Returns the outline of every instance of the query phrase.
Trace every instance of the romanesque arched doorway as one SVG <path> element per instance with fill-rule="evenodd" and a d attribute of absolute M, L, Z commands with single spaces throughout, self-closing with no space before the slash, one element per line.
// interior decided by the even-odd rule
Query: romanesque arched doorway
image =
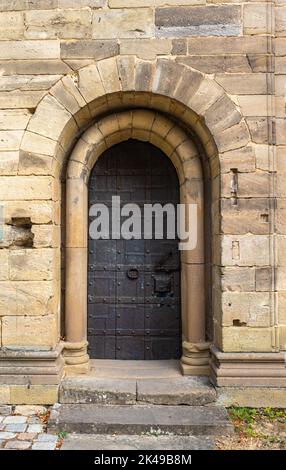
<path fill-rule="evenodd" d="M 96 218 L 95 222 L 99 230 L 107 229 L 109 233 L 102 233 L 100 239 L 95 239 L 93 231 L 89 230 L 88 265 L 88 351 L 91 358 L 111 359 L 148 360 L 177 359 L 181 358 L 180 257 L 177 234 L 177 206 L 180 201 L 179 183 L 175 167 L 161 150 L 148 143 L 130 139 L 109 149 L 98 159 L 89 178 L 89 227 L 92 228 L 95 205 L 103 204 L 109 210 L 108 227 L 103 227 L 102 219 Z M 124 212 L 121 216 L 121 233 L 115 233 L 114 226 L 117 222 L 117 212 L 111 209 L 116 198 Z M 152 232 L 146 236 L 148 219 L 147 208 L 151 205 L 157 209 L 157 218 L 154 211 L 151 216 Z M 124 233 L 124 223 L 128 223 L 127 232 Z M 98 214 L 103 215 L 100 209 Z"/>
<path fill-rule="evenodd" d="M 65 300 L 66 312 L 65 328 L 67 341 L 65 343 L 65 359 L 68 366 L 77 365 L 80 371 L 86 371 L 89 365 L 89 357 L 87 353 L 87 310 L 88 284 L 87 280 L 88 264 L 88 186 L 91 173 L 97 161 L 104 152 L 119 143 L 134 139 L 152 144 L 169 158 L 177 173 L 180 186 L 180 203 L 196 206 L 196 237 L 194 246 L 186 248 L 181 254 L 181 300 L 182 346 L 181 366 L 184 374 L 203 375 L 209 372 L 209 343 L 205 341 L 206 330 L 205 325 L 205 303 L 206 299 L 205 282 L 205 273 L 204 198 L 204 187 L 203 168 L 198 149 L 190 136 L 173 121 L 159 114 L 146 110 L 139 109 L 126 111 L 107 116 L 93 125 L 82 135 L 72 153 L 67 170 L 66 203 L 66 290 Z"/>
<path fill-rule="evenodd" d="M 186 65 L 179 64 L 172 59 L 141 60 L 133 56 L 118 56 L 97 61 L 65 76 L 53 86 L 40 102 L 30 120 L 21 142 L 20 154 L 21 158 L 26 155 L 35 162 L 35 169 L 53 176 L 44 180 L 49 184 L 48 190 L 55 207 L 52 223 L 59 224 L 60 207 L 66 200 L 66 209 L 62 210 L 62 223 L 65 233 L 63 240 L 63 286 L 65 309 L 57 297 L 57 319 L 64 316 L 63 342 L 59 344 L 59 351 L 63 348 L 66 373 L 86 373 L 89 368 L 89 357 L 87 351 L 87 269 L 88 262 L 87 243 L 88 182 L 90 173 L 97 160 L 105 150 L 120 142 L 133 138 L 150 142 L 164 152 L 172 161 L 177 171 L 180 182 L 180 201 L 198 202 L 198 244 L 196 249 L 182 256 L 181 283 L 182 350 L 181 366 L 184 374 L 199 375 L 209 374 L 209 340 L 214 339 L 214 344 L 222 351 L 229 348 L 229 339 L 233 329 L 223 325 L 225 308 L 222 304 L 222 246 L 229 247 L 219 225 L 230 208 L 221 197 L 232 199 L 233 185 L 225 171 L 240 156 L 238 174 L 249 154 L 252 158 L 251 141 L 248 127 L 235 99 L 227 93 L 213 78 Z M 53 250 L 51 261 L 58 291 L 61 283 L 60 251 L 59 247 Z M 213 349 L 212 367 L 216 374 L 222 360 Z M 214 329 L 211 321 L 207 332 L 205 326 L 205 313 L 209 314 L 208 318 L 214 321 Z M 251 338 L 263 331 L 252 329 Z M 208 296 L 205 285 L 213 287 Z M 62 179 L 65 183 L 61 194 L 60 187 Z M 212 284 L 211 272 L 215 276 Z M 60 356 L 60 351 L 52 358 Z M 225 170 L 221 171 L 221 163 Z"/>

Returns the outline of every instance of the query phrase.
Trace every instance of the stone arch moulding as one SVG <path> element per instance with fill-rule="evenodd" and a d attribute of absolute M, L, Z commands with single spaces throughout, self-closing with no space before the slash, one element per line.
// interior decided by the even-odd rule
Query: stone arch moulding
<path fill-rule="evenodd" d="M 197 149 L 188 135 L 172 121 L 155 112 L 143 110 L 131 110 L 107 116 L 89 128 L 79 140 L 71 155 L 67 169 L 66 192 L 66 324 L 65 332 L 66 336 L 65 358 L 68 370 L 77 366 L 82 370 L 88 365 L 88 357 L 86 352 L 87 318 L 87 276 L 88 182 L 90 173 L 99 156 L 107 149 L 118 143 L 132 138 L 149 142 L 161 149 L 171 160 L 176 168 L 180 184 L 180 202 L 197 204 L 198 222 L 198 243 L 193 251 L 183 251 L 181 256 L 182 266 L 182 322 L 183 344 L 182 369 L 185 374 L 204 375 L 208 374 L 209 345 L 205 340 L 205 287 L 204 274 L 205 270 L 204 247 L 204 183 L 201 163 Z M 187 289 L 190 284 L 193 289 Z"/>
<path fill-rule="evenodd" d="M 158 59 L 154 61 L 142 61 L 133 56 L 118 56 L 98 61 L 64 77 L 52 87 L 48 94 L 41 100 L 29 122 L 23 137 L 20 150 L 20 162 L 27 155 L 32 158 L 36 169 L 48 168 L 45 174 L 53 174 L 57 185 L 67 165 L 68 157 L 78 140 L 68 168 L 68 186 L 76 188 L 77 193 L 84 200 L 86 196 L 86 186 L 81 183 L 88 175 L 92 159 L 84 162 L 78 161 L 76 155 L 80 147 L 88 145 L 88 134 L 95 130 L 94 126 L 78 141 L 80 137 L 95 121 L 99 121 L 102 117 L 128 109 L 148 108 L 164 115 L 181 124 L 177 129 L 179 134 L 185 128 L 191 131 L 202 145 L 210 163 L 212 177 L 218 176 L 220 156 L 225 152 L 246 147 L 250 140 L 248 129 L 238 108 L 222 87 L 211 78 L 192 68 L 169 59 Z M 64 353 L 68 365 L 84 371 L 88 360 L 85 340 L 67 325 L 68 340 L 65 344 Z M 199 343 L 186 336 L 188 340 L 184 345 L 184 371 L 205 371 L 208 360 L 208 352 L 201 335 Z M 70 275 L 66 288 L 71 281 L 77 292 L 81 291 L 76 283 L 80 281 L 76 274 L 74 259 L 78 256 L 77 266 L 87 258 L 79 253 L 86 250 L 86 246 L 71 246 L 66 249 L 74 255 L 67 257 L 67 270 Z M 105 138 L 96 144 L 97 150 L 112 145 L 117 141 L 115 135 L 121 135 L 119 141 L 123 140 L 124 132 L 128 134 L 131 128 L 125 127 L 109 133 L 108 126 L 116 126 L 116 120 L 112 119 L 100 122 L 108 128 L 104 132 Z M 158 132 L 153 135 L 155 145 L 162 145 L 164 152 L 168 154 L 167 142 L 163 120 L 154 117 L 154 124 L 158 123 Z M 173 156 L 175 165 L 180 176 L 186 169 L 188 163 L 181 161 L 176 152 Z M 151 139 L 150 129 L 141 128 L 137 125 L 137 138 L 146 139 L 146 131 Z M 185 273 L 182 282 L 187 283 L 192 270 L 191 266 Z M 81 236 L 85 236 L 85 222 Z M 191 164 L 192 171 L 199 165 Z M 78 171 L 82 172 L 82 178 L 78 178 Z M 82 331 L 86 329 L 86 325 L 81 325 Z M 77 213 L 80 221 L 83 214 Z M 192 360 L 193 354 L 198 358 Z M 136 111 L 133 118 L 137 118 Z"/>
<path fill-rule="evenodd" d="M 118 56 L 98 61 L 64 77 L 55 84 L 39 103 L 29 122 L 23 137 L 20 150 L 22 155 L 31 154 L 36 165 L 44 165 L 41 156 L 50 157 L 56 160 L 52 171 L 57 175 L 80 135 L 98 117 L 120 109 L 135 108 L 148 108 L 168 114 L 192 130 L 202 143 L 207 157 L 216 164 L 218 154 L 246 146 L 250 140 L 248 129 L 239 109 L 219 84 L 199 71 L 170 59 L 158 59 L 154 61 L 141 61 L 132 56 Z"/>

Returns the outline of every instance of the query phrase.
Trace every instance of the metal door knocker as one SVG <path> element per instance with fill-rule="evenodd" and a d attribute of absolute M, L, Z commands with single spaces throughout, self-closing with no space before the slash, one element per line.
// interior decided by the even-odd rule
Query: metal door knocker
<path fill-rule="evenodd" d="M 139 273 L 138 269 L 134 268 L 132 268 L 127 271 L 127 277 L 132 280 L 134 280 L 138 279 L 139 275 Z"/>

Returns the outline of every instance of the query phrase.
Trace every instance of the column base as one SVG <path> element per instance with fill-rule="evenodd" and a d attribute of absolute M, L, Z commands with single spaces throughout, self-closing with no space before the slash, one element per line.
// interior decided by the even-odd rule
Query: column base
<path fill-rule="evenodd" d="M 64 347 L 63 351 L 63 355 L 65 363 L 64 370 L 66 375 L 70 375 L 87 374 L 90 369 L 90 364 L 89 357 L 87 353 L 87 348 L 88 342 L 84 341 L 79 343 L 65 342 L 63 343 Z"/>
<path fill-rule="evenodd" d="M 203 366 L 195 366 L 187 365 L 181 362 L 180 366 L 182 374 L 185 376 L 209 376 L 210 372 L 210 367 L 209 365 Z"/>
<path fill-rule="evenodd" d="M 210 352 L 209 354 L 210 343 L 206 342 L 198 343 L 192 343 L 184 341 L 183 344 L 183 353 L 180 366 L 183 375 L 196 376 L 208 376 L 210 373 Z"/>
<path fill-rule="evenodd" d="M 217 387 L 216 390 L 219 404 L 227 407 L 234 406 L 257 408 L 286 408 L 286 397 L 285 388 L 281 387 L 273 387 L 249 386 L 241 387 L 235 386 L 237 387 Z"/>
<path fill-rule="evenodd" d="M 0 350 L 0 403 L 11 404 L 28 404 L 47 405 L 54 404 L 58 399 L 58 389 L 63 373 L 64 362 L 62 356 L 62 344 L 60 343 L 54 350 L 19 350 L 4 348 Z"/>
<path fill-rule="evenodd" d="M 285 354 L 284 352 L 271 353 L 273 352 L 258 353 L 222 352 L 212 345 L 211 350 L 211 382 L 218 387 L 286 387 L 286 377 Z"/>

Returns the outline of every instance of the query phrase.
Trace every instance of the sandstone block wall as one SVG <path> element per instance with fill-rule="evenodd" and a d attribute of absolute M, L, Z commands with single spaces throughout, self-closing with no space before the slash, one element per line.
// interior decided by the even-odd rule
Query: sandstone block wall
<path fill-rule="evenodd" d="M 59 180 L 53 176 L 58 162 L 53 159 L 57 144 L 53 139 L 53 131 L 59 122 L 70 119 L 64 106 L 50 119 L 43 108 L 42 123 L 46 137 L 40 136 L 43 129 L 30 127 L 37 159 L 25 148 L 24 133 L 37 106 L 53 85 L 67 74 L 77 80 L 77 71 L 101 59 L 122 55 L 130 67 L 131 59 L 144 68 L 145 61 L 159 57 L 172 59 L 177 65 L 184 64 L 205 74 L 216 84 L 221 86 L 240 110 L 246 121 L 242 128 L 232 113 L 229 134 L 236 132 L 242 146 L 250 139 L 246 149 L 221 148 L 222 157 L 214 184 L 213 216 L 216 228 L 213 238 L 213 309 L 216 344 L 225 351 L 275 351 L 286 349 L 286 133 L 285 106 L 286 60 L 286 6 L 283 0 L 274 2 L 227 0 L 17 0 L 0 0 L 0 198 L 5 225 L 0 243 L 0 346 L 10 348 L 18 347 L 47 349 L 55 347 L 60 338 L 60 262 L 61 224 L 60 205 L 61 193 Z M 209 119 L 217 119 L 218 127 L 228 103 L 215 100 Z M 81 96 L 68 103 L 74 107 L 74 113 L 79 109 Z M 66 81 L 66 88 L 72 87 L 72 81 Z M 81 123 L 79 115 L 75 128 Z"/>

